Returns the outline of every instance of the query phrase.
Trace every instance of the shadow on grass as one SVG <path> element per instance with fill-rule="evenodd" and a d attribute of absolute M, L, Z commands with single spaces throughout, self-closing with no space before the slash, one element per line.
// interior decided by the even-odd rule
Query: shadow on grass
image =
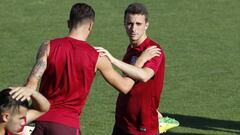
<path fill-rule="evenodd" d="M 231 133 L 240 134 L 240 121 L 236 121 L 222 120 L 207 118 L 195 116 L 190 116 L 179 114 L 175 114 L 163 113 L 163 116 L 167 116 L 175 119 L 179 121 L 180 122 L 180 126 L 183 127 L 198 129 L 203 130 L 209 130 L 214 131 L 223 132 L 223 134 L 229 132 L 227 133 Z M 165 133 L 164 135 L 202 135 L 204 134 L 186 133 L 174 133 L 170 131 L 170 132 Z"/>
<path fill-rule="evenodd" d="M 169 132 L 170 131 L 167 132 L 159 135 L 205 135 L 205 134 L 191 133 L 179 133 Z"/>

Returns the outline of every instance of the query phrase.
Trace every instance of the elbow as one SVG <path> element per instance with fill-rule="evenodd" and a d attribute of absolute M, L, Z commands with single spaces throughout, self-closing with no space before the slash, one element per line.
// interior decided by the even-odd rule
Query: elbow
<path fill-rule="evenodd" d="M 147 76 L 141 76 L 139 80 L 140 81 L 145 83 L 146 82 L 151 79 Z"/>
<path fill-rule="evenodd" d="M 148 82 L 146 81 L 150 80 L 150 78 L 151 78 L 149 74 L 145 73 L 143 73 L 139 74 L 136 78 L 135 76 L 135 80 L 142 82 Z"/>
<path fill-rule="evenodd" d="M 46 112 L 49 111 L 51 105 L 49 104 L 51 103 L 48 103 L 46 108 Z"/>
<path fill-rule="evenodd" d="M 126 95 L 130 92 L 128 91 L 124 91 L 126 92 L 121 92 L 125 95 Z"/>
<path fill-rule="evenodd" d="M 145 78 L 144 77 L 141 81 L 145 83 L 150 79 Z"/>
<path fill-rule="evenodd" d="M 119 90 L 122 94 L 127 95 L 130 91 L 132 87 L 126 85 L 121 88 Z"/>
<path fill-rule="evenodd" d="M 130 89 L 131 88 L 124 88 L 121 90 L 121 94 L 122 92 L 125 96 L 126 95 L 129 93 Z"/>
<path fill-rule="evenodd" d="M 51 106 L 49 102 L 48 102 L 42 110 L 43 113 L 44 111 L 44 113 L 49 111 L 50 107 Z"/>

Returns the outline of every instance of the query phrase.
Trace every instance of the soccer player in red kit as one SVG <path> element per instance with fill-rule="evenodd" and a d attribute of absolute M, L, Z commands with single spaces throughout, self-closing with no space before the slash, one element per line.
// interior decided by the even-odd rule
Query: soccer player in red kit
<path fill-rule="evenodd" d="M 157 110 L 160 102 L 160 96 L 162 91 L 163 85 L 164 75 L 165 57 L 162 49 L 159 57 L 155 57 L 147 61 L 144 65 L 140 64 L 141 70 L 134 72 L 129 72 L 130 69 L 124 64 L 126 63 L 136 65 L 138 59 L 140 55 L 146 53 L 145 51 L 152 47 L 160 48 L 159 44 L 155 42 L 147 36 L 146 31 L 149 25 L 148 18 L 148 12 L 144 5 L 139 3 L 134 3 L 129 5 L 125 11 L 124 18 L 124 25 L 130 41 L 127 51 L 123 59 L 123 62 L 113 57 L 108 51 L 103 48 L 96 48 L 100 52 L 108 57 L 112 63 L 118 67 L 121 70 L 129 77 L 133 78 L 136 82 L 131 90 L 128 94 L 124 94 L 120 93 L 118 97 L 116 107 L 115 124 L 112 135 L 158 135 L 159 133 L 158 114 Z"/>
<path fill-rule="evenodd" d="M 90 90 L 91 85 L 95 76 L 96 71 L 99 70 L 107 82 L 123 93 L 129 93 L 135 82 L 131 78 L 123 77 L 115 71 L 107 57 L 99 57 L 99 53 L 90 45 L 86 41 L 93 27 L 94 21 L 95 13 L 91 6 L 83 3 L 78 3 L 73 5 L 70 12 L 70 17 L 68 21 L 69 33 L 66 37 L 54 39 L 43 43 L 39 50 L 36 63 L 31 72 L 25 85 L 22 89 L 30 88 L 36 90 L 40 77 L 41 81 L 39 91 L 48 99 L 51 104 L 50 110 L 44 115 L 37 120 L 35 128 L 32 135 L 77 135 L 81 134 L 80 129 L 80 116 Z M 139 63 L 145 63 L 148 58 L 153 57 L 157 55 L 157 50 L 155 49 L 154 53 L 141 58 Z M 133 71 L 140 70 L 141 69 L 131 65 L 126 66 Z"/>

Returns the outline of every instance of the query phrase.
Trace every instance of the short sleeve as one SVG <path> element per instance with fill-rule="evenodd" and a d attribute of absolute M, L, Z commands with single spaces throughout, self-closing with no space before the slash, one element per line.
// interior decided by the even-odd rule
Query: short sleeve
<path fill-rule="evenodd" d="M 154 72 L 155 74 L 158 70 L 160 65 L 163 60 L 164 57 L 162 56 L 164 55 L 163 52 L 159 55 L 161 56 L 157 56 L 151 59 L 145 63 L 143 67 L 146 67 L 152 69 Z"/>

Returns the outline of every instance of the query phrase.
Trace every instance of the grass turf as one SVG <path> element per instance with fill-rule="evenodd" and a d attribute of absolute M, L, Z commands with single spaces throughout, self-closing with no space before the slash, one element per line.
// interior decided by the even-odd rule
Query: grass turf
<path fill-rule="evenodd" d="M 239 90 L 240 86 L 240 33 L 240 17 L 240 0 L 153 0 L 149 1 L 145 0 L 139 0 L 149 8 L 150 18 L 150 25 L 148 34 L 151 38 L 160 43 L 164 49 L 167 59 L 164 91 L 161 100 L 160 111 L 166 115 L 176 118 L 180 123 L 180 127 L 174 129 L 166 134 L 220 134 L 240 134 L 240 109 L 239 105 L 240 99 L 240 94 Z M 55 0 L 49 1 L 45 0 L 37 1 L 33 1 L 1 0 L 0 6 L 0 89 L 10 86 L 21 85 L 24 81 L 29 73 L 34 62 L 37 49 L 44 40 L 65 36 L 68 32 L 66 25 L 70 8 L 74 2 L 75 3 L 80 1 L 59 1 Z M 123 56 L 128 43 L 128 39 L 123 26 L 123 12 L 129 3 L 134 2 L 133 0 L 128 0 L 116 1 L 106 0 L 98 1 L 90 0 L 85 2 L 93 6 L 96 12 L 96 20 L 93 32 L 89 39 L 89 43 L 107 48 L 115 56 L 119 58 Z M 97 74 L 81 119 L 81 127 L 83 134 L 88 135 L 98 134 L 101 135 L 110 135 L 114 122 L 114 111 L 117 92 L 105 82 L 99 74 Z"/>

